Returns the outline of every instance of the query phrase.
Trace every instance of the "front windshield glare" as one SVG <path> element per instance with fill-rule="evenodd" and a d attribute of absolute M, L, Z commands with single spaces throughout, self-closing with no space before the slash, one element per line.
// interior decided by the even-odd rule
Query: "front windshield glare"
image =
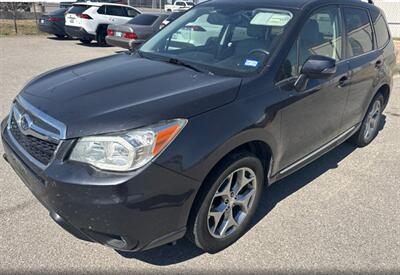
<path fill-rule="evenodd" d="M 237 7 L 221 7 L 199 6 L 190 10 L 157 34 L 141 47 L 141 52 L 150 58 L 166 60 L 171 58 L 199 66 L 217 74 L 244 74 L 257 71 L 267 60 L 276 46 L 288 23 L 293 15 L 288 11 L 262 8 L 252 9 L 245 9 Z"/>

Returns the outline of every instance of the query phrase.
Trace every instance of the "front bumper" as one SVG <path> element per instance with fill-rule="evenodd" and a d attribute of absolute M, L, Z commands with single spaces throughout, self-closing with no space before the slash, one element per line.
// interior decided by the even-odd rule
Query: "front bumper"
<path fill-rule="evenodd" d="M 87 40 L 91 40 L 95 39 L 95 37 L 94 35 L 87 32 L 84 28 L 68 26 L 65 26 L 65 31 L 68 36 L 79 39 Z"/>
<path fill-rule="evenodd" d="M 42 170 L 35 166 L 14 146 L 5 122 L 2 122 L 2 138 L 6 159 L 25 184 L 35 196 L 49 211 L 52 218 L 67 231 L 81 239 L 97 242 L 119 250 L 134 251 L 149 249 L 178 239 L 184 236 L 186 229 L 186 223 L 198 184 L 197 182 L 153 163 L 140 171 L 129 173 L 110 173 L 96 170 L 85 165 L 64 161 L 57 156 L 47 168 Z M 58 154 L 64 154 L 66 149 L 61 146 L 58 150 Z"/>

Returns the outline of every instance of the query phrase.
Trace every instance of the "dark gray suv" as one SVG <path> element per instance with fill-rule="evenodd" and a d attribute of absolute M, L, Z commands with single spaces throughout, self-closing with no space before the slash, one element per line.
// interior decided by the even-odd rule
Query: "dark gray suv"
<path fill-rule="evenodd" d="M 33 193 L 49 211 L 52 219 L 79 238 L 100 243 L 119 250 L 144 250 L 170 242 L 186 236 L 206 252 L 217 252 L 233 243 L 245 233 L 256 210 L 264 187 L 294 172 L 346 140 L 361 147 L 370 143 L 379 132 L 382 112 L 387 104 L 392 88 L 392 75 L 395 62 L 394 46 L 383 13 L 373 5 L 356 0 L 245 0 L 210 0 L 192 8 L 152 37 L 136 53 L 122 53 L 51 71 L 40 76 L 28 83 L 14 101 L 10 115 L 3 121 L 1 130 L 6 159 Z"/>

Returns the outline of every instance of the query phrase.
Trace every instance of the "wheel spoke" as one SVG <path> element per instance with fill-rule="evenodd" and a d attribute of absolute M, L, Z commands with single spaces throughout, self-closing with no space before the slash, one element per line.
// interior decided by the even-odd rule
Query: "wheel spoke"
<path fill-rule="evenodd" d="M 255 191 L 256 190 L 252 189 L 250 191 L 245 194 L 241 195 L 238 196 L 235 202 L 236 204 L 240 206 L 243 212 L 248 213 L 249 207 L 250 202 L 255 193 Z"/>
<path fill-rule="evenodd" d="M 241 170 L 237 172 L 237 182 L 234 187 L 233 190 L 235 196 L 246 186 L 251 182 L 254 180 L 254 176 L 252 174 L 249 178 L 247 177 L 246 176 L 246 172 L 245 170 Z"/>
<path fill-rule="evenodd" d="M 226 235 L 229 229 L 230 229 L 233 227 L 237 227 L 238 225 L 238 224 L 234 218 L 233 216 L 232 209 L 229 210 L 229 211 L 225 213 L 226 218 L 225 218 L 220 227 L 221 227 L 220 231 L 219 232 L 221 237 L 226 236 Z"/>
<path fill-rule="evenodd" d="M 223 203 L 221 203 L 221 204 L 214 208 L 210 210 L 209 215 L 209 217 L 213 217 L 214 221 L 212 228 L 210 228 L 213 233 L 215 233 L 216 230 L 218 225 L 219 224 L 221 219 L 224 215 L 227 207 L 228 206 Z"/>
<path fill-rule="evenodd" d="M 231 191 L 232 182 L 233 178 L 233 173 L 229 175 L 225 181 L 227 181 L 226 185 L 223 188 L 223 190 L 219 190 L 215 195 L 215 197 L 222 196 L 229 196 Z"/>

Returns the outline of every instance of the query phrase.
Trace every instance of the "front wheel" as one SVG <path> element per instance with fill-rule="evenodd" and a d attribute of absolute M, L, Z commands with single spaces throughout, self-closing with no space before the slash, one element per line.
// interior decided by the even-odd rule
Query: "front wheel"
<path fill-rule="evenodd" d="M 263 165 L 257 157 L 249 152 L 243 151 L 230 156 L 220 164 L 206 181 L 205 186 L 201 189 L 193 209 L 189 226 L 188 237 L 192 241 L 200 248 L 209 253 L 215 253 L 224 249 L 232 244 L 242 236 L 246 231 L 259 203 L 263 191 L 264 179 L 264 172 Z"/>
<path fill-rule="evenodd" d="M 351 140 L 352 143 L 360 147 L 363 147 L 367 145 L 372 142 L 372 141 L 377 135 L 379 131 L 379 128 L 381 124 L 382 115 L 384 104 L 384 98 L 382 94 L 378 94 L 372 101 L 364 118 L 361 125 L 359 131 L 355 133 Z"/>
<path fill-rule="evenodd" d="M 96 40 L 97 40 L 97 44 L 102 47 L 103 47 L 107 46 L 106 39 L 105 40 L 107 33 L 107 28 L 103 28 L 105 27 L 101 28 L 100 28 L 97 33 Z"/>

